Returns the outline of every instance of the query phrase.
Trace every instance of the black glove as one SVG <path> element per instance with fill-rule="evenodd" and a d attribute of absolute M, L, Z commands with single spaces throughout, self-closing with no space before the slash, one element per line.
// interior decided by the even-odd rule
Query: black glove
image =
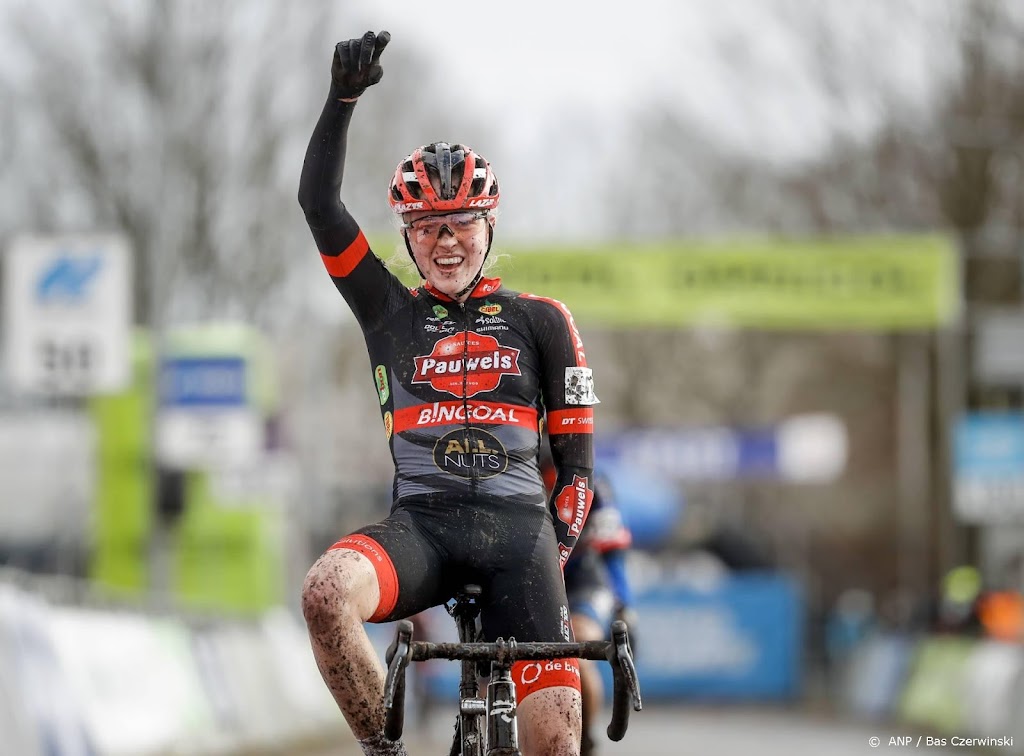
<path fill-rule="evenodd" d="M 378 35 L 368 31 L 363 37 L 340 42 L 336 45 L 332 67 L 332 77 L 336 95 L 342 99 L 351 100 L 360 96 L 366 88 L 379 82 L 382 77 L 383 71 L 378 61 L 383 50 L 390 40 L 390 33 L 382 30 Z"/>

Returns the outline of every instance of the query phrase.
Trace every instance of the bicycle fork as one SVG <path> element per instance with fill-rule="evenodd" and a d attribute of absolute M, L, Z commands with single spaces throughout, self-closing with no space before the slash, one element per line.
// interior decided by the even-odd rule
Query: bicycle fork
<path fill-rule="evenodd" d="M 491 679 L 487 689 L 487 708 L 489 715 L 487 739 L 489 748 L 486 756 L 519 756 L 516 722 L 516 706 L 515 687 L 508 665 L 491 662 Z"/>

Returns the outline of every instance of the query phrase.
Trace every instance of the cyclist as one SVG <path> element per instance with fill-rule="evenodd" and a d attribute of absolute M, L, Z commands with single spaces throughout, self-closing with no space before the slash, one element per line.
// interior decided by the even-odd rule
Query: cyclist
<path fill-rule="evenodd" d="M 396 621 L 443 602 L 467 581 L 483 585 L 481 621 L 484 637 L 550 642 L 573 640 L 561 569 L 581 532 L 592 500 L 594 382 L 577 328 L 565 306 L 551 299 L 510 291 L 482 272 L 493 238 L 500 193 L 489 163 L 465 145 L 436 142 L 416 149 L 396 167 L 386 197 L 402 221 L 402 237 L 423 281 L 417 289 L 406 289 L 370 250 L 362 232 L 340 199 L 348 126 L 359 96 L 382 77 L 379 58 L 391 35 L 371 33 L 336 45 L 329 96 L 308 145 L 298 197 L 327 270 L 364 332 L 386 435 L 395 465 L 394 502 L 388 518 L 341 538 L 313 564 L 303 585 L 302 604 L 315 657 L 322 676 L 366 754 L 405 754 L 404 746 L 384 739 L 383 670 L 362 623 Z M 519 700 L 518 723 L 523 754 L 578 754 L 580 734 L 579 668 L 576 660 L 516 663 L 512 670 Z M 539 471 L 539 423 L 546 418 L 558 478 L 549 501 Z"/>
<path fill-rule="evenodd" d="M 624 558 L 632 543 L 632 535 L 616 505 L 610 481 L 604 476 L 596 473 L 593 477 L 594 497 L 585 528 L 563 571 L 574 636 L 577 641 L 606 640 L 613 619 L 624 619 L 629 626 L 631 646 L 635 635 L 635 615 L 631 608 L 633 601 Z M 603 706 L 604 686 L 598 667 L 593 661 L 580 660 L 582 707 L 582 756 L 588 756 L 596 751 L 596 742 L 591 733 L 591 726 Z M 555 472 L 548 458 L 542 458 L 543 477 L 549 486 L 554 486 Z"/>

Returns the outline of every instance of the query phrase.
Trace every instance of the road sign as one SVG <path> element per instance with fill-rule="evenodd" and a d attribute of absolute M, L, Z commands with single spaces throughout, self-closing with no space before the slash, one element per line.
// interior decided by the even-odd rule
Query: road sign
<path fill-rule="evenodd" d="M 1024 412 L 991 412 L 969 414 L 960 419 L 955 429 L 954 446 L 954 508 L 959 520 L 973 524 L 1024 523 Z"/>
<path fill-rule="evenodd" d="M 253 462 L 262 451 L 263 431 L 261 415 L 249 402 L 247 361 L 242 355 L 189 355 L 164 358 L 160 367 L 159 408 L 156 433 L 156 450 L 158 458 L 167 465 L 185 468 L 203 468 L 239 465 Z"/>
<path fill-rule="evenodd" d="M 247 403 L 246 365 L 243 356 L 207 357 L 191 356 L 168 358 L 162 361 L 160 379 L 160 404 L 164 407 L 230 407 L 241 406 Z"/>
<path fill-rule="evenodd" d="M 5 257 L 4 314 L 7 373 L 13 389 L 32 393 L 82 395 L 120 391 L 130 380 L 131 278 L 129 245 L 124 237 L 109 235 L 54 236 L 28 236 L 16 238 Z"/>
<path fill-rule="evenodd" d="M 221 409 L 162 409 L 159 414 L 156 431 L 156 453 L 161 462 L 171 467 L 186 469 L 207 469 L 252 464 L 262 452 L 263 425 L 258 411 L 245 407 Z"/>

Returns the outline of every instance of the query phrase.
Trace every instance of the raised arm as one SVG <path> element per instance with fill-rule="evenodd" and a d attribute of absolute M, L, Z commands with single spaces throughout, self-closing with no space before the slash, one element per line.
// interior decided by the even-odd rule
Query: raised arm
<path fill-rule="evenodd" d="M 307 148 L 301 176 L 298 199 L 321 250 L 342 249 L 338 244 L 352 240 L 330 233 L 350 219 L 340 198 L 347 142 L 347 132 L 358 97 L 370 86 L 380 81 L 383 71 L 379 63 L 379 57 L 390 40 L 390 34 L 385 31 L 377 35 L 369 31 L 361 38 L 337 43 L 332 63 L 332 79 L 328 97 Z"/>
<path fill-rule="evenodd" d="M 327 100 L 308 144 L 300 180 L 298 198 L 328 273 L 365 329 L 377 326 L 396 305 L 404 289 L 370 251 L 366 238 L 342 202 L 340 194 L 344 170 L 348 129 L 358 98 L 366 88 L 378 82 L 383 74 L 378 58 L 390 39 L 388 32 L 368 32 L 362 37 L 337 44 L 332 64 L 332 80 Z"/>

